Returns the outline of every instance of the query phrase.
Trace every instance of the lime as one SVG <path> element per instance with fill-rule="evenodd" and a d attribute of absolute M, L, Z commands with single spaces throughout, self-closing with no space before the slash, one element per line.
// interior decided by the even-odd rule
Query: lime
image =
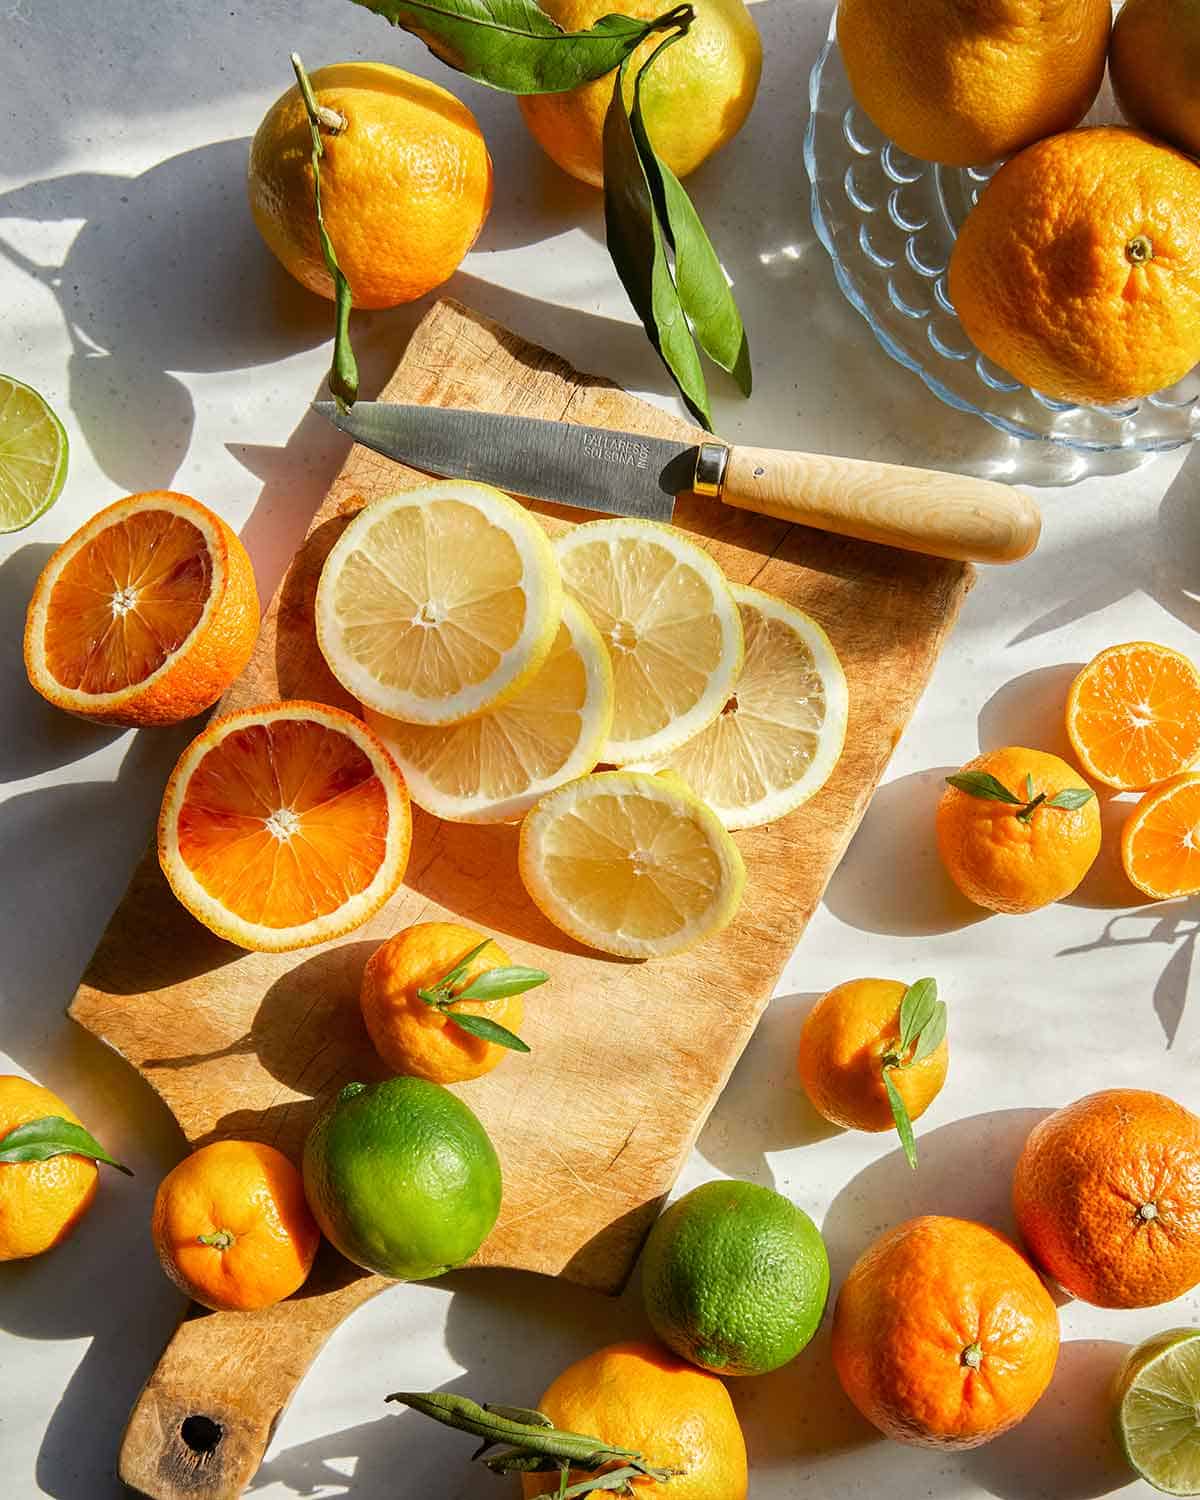
<path fill-rule="evenodd" d="M 0 533 L 14 532 L 29 525 L 56 501 L 67 475 L 68 439 L 61 422 L 39 392 L 12 378 L 0 375 Z"/>
<path fill-rule="evenodd" d="M 1151 1485 L 1169 1495 L 1192 1496 L 1200 1494 L 1200 1329 L 1174 1328 L 1149 1338 L 1131 1350 L 1116 1379 L 1116 1431 L 1130 1465 Z"/>
<path fill-rule="evenodd" d="M 650 1321 L 658 1336 L 678 1354 L 701 1367 L 723 1375 L 760 1375 L 788 1363 L 806 1346 L 821 1320 L 829 1289 L 830 1272 L 825 1246 L 817 1228 L 806 1214 L 776 1191 L 744 1181 L 717 1181 L 700 1186 L 677 1201 L 660 1217 L 647 1240 L 642 1263 L 643 1296 Z"/>
<path fill-rule="evenodd" d="M 343 1255 L 364 1268 L 392 1278 L 415 1281 L 435 1277 L 469 1260 L 494 1226 L 501 1202 L 501 1172 L 497 1154 L 482 1124 L 468 1106 L 441 1086 L 416 1077 L 400 1076 L 375 1084 L 349 1083 L 321 1112 L 307 1137 L 303 1155 L 305 1195 L 323 1233 Z"/>

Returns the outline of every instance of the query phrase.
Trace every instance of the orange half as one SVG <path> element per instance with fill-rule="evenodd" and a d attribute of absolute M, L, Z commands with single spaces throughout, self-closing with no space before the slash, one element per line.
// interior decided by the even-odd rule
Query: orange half
<path fill-rule="evenodd" d="M 158 859 L 178 899 L 204 924 L 233 943 L 260 951 L 285 951 L 325 941 L 357 928 L 379 909 L 399 885 L 406 868 L 411 838 L 410 801 L 402 775 L 382 743 L 363 723 L 343 711 L 316 703 L 298 701 L 265 705 L 216 719 L 182 754 L 164 793 L 158 828 Z"/>
<path fill-rule="evenodd" d="M 1082 768 L 1093 778 L 1120 790 L 1142 790 L 1190 768 L 1200 757 L 1200 674 L 1188 658 L 1168 647 L 1148 642 L 1134 642 L 1102 650 L 1077 676 L 1071 686 L 1066 707 L 1066 729 Z"/>
<path fill-rule="evenodd" d="M 1147 793 L 1140 801 L 1122 832 L 1122 864 L 1130 881 L 1147 895 L 1160 900 L 1200 893 L 1200 772 L 1179 776 Z"/>
<path fill-rule="evenodd" d="M 129 496 L 99 512 L 60 547 L 41 574 L 28 609 L 24 645 L 26 669 L 31 683 L 51 704 L 101 722 L 135 726 L 179 722 L 209 708 L 239 674 L 251 655 L 259 624 L 259 608 L 250 558 L 236 535 L 214 512 L 188 496 L 164 490 Z"/>

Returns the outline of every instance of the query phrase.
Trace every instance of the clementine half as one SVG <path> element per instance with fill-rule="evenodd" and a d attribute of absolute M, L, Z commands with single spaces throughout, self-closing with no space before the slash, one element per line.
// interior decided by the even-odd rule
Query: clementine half
<path fill-rule="evenodd" d="M 1150 897 L 1161 900 L 1200 893 L 1200 773 L 1183 774 L 1145 793 L 1122 830 L 1121 854 L 1123 869 L 1133 885 Z"/>
<path fill-rule="evenodd" d="M 1148 642 L 1133 642 L 1104 649 L 1076 676 L 1070 688 L 1066 709 L 1066 727 L 1074 751 L 1085 771 L 1095 779 L 1120 790 L 1144 789 L 1188 769 L 1200 756 L 1200 673 L 1186 656 L 1167 647 Z"/>

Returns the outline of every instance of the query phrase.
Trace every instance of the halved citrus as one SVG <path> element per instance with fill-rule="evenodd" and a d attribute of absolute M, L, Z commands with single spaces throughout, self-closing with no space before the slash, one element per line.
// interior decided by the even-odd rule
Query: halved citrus
<path fill-rule="evenodd" d="M 1141 790 L 1190 768 L 1200 757 L 1200 673 L 1187 657 L 1165 646 L 1147 642 L 1132 642 L 1102 650 L 1077 676 L 1071 685 L 1066 708 L 1066 729 L 1082 768 L 1097 780 L 1120 790 Z"/>
<path fill-rule="evenodd" d="M 1122 829 L 1121 858 L 1126 875 L 1138 889 L 1158 900 L 1200 893 L 1200 773 L 1186 773 L 1146 793 Z"/>
<path fill-rule="evenodd" d="M 414 801 L 426 811 L 451 822 L 494 822 L 516 820 L 547 791 L 594 769 L 611 728 L 613 696 L 612 667 L 602 639 L 581 606 L 565 598 L 561 623 L 550 655 L 535 677 L 501 706 L 458 724 L 445 726 L 413 725 L 367 711 L 367 720 L 401 766 Z"/>
<path fill-rule="evenodd" d="M 0 375 L 0 534 L 19 530 L 31 524 L 56 501 L 66 478 L 69 447 L 65 428 L 48 403 L 36 390 L 12 378 Z"/>
<path fill-rule="evenodd" d="M 329 553 L 316 594 L 317 641 L 334 675 L 359 701 L 385 715 L 411 723 L 449 725 L 499 705 L 531 680 L 550 653 L 561 617 L 562 587 L 551 543 L 533 515 L 498 490 L 482 484 L 454 480 L 403 493 L 369 504 L 354 518 Z"/>
<path fill-rule="evenodd" d="M 519 865 L 522 880 L 534 904 L 553 923 L 577 941 L 602 951 L 634 959 L 674 954 L 724 928 L 739 909 L 746 873 L 740 852 L 716 816 L 675 776 L 616 771 L 589 775 L 551 791 L 527 814 L 521 830 Z"/>
<path fill-rule="evenodd" d="M 600 759 L 618 765 L 660 758 L 707 727 L 726 705 L 743 662 L 743 636 L 738 610 L 721 570 L 707 554 L 674 529 L 643 520 L 616 518 L 579 525 L 555 544 L 565 587 L 585 608 L 606 641 L 613 660 L 615 693 L 613 730 Z"/>
<path fill-rule="evenodd" d="M 165 876 L 179 899 L 200 921 L 227 940 L 258 951 L 287 951 L 338 937 L 365 922 L 394 892 L 406 871 L 411 835 L 410 806 L 402 775 L 377 737 L 360 721 L 341 710 L 309 701 L 262 705 L 214 720 L 184 751 L 166 787 L 158 825 L 158 853 Z"/>
<path fill-rule="evenodd" d="M 28 609 L 24 641 L 25 666 L 31 683 L 50 703 L 86 718 L 113 724 L 139 726 L 180 722 L 210 707 L 240 673 L 252 652 L 259 625 L 259 608 L 251 562 L 239 539 L 220 517 L 192 498 L 166 490 L 128 496 L 99 512 L 56 551 L 39 577 Z"/>
<path fill-rule="evenodd" d="M 1116 1433 L 1129 1464 L 1155 1489 L 1173 1496 L 1194 1496 L 1200 1493 L 1200 1331 L 1193 1327 L 1175 1327 L 1147 1339 L 1131 1350 L 1114 1380 Z"/>
<path fill-rule="evenodd" d="M 699 734 L 645 769 L 673 769 L 713 810 L 729 830 L 757 827 L 786 815 L 814 795 L 830 776 L 843 750 L 848 714 L 848 690 L 842 666 L 825 632 L 812 618 L 777 598 L 749 587 L 730 585 L 739 609 L 745 642 L 744 666 L 721 713 Z"/>

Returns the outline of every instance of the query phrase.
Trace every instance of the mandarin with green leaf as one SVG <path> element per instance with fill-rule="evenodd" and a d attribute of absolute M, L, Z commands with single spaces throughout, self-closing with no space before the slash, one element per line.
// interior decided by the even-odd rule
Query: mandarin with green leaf
<path fill-rule="evenodd" d="M 96 1161 L 83 1154 L 62 1152 L 40 1159 L 0 1162 L 0 1262 L 30 1257 L 52 1248 L 68 1236 L 91 1205 L 97 1191 L 98 1175 Z M 78 1117 L 52 1091 L 18 1075 L 0 1076 L 0 1153 L 14 1132 L 34 1122 L 54 1118 L 79 1126 Z"/>
<path fill-rule="evenodd" d="M 938 999 L 935 981 L 925 978 L 912 985 L 888 979 L 856 979 L 837 986 L 816 1002 L 802 1028 L 797 1063 L 799 1075 L 815 1111 L 836 1126 L 874 1132 L 897 1128 L 910 1165 L 917 1165 L 911 1122 L 923 1114 L 943 1087 L 948 1067 L 945 1003 Z"/>
<path fill-rule="evenodd" d="M 1099 852 L 1102 834 L 1097 798 L 1078 771 L 1056 755 L 1033 749 L 1006 747 L 980 755 L 949 777 L 936 814 L 937 848 L 949 876 L 969 900 L 994 912 L 1029 913 L 1070 894 L 1079 886 Z"/>

